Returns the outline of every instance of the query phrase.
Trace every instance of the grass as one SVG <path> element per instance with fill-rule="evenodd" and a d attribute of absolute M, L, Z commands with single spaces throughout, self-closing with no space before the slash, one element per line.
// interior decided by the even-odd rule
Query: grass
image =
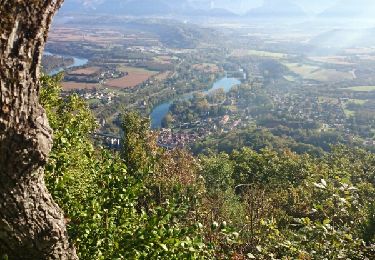
<path fill-rule="evenodd" d="M 318 97 L 319 104 L 320 103 L 324 103 L 337 104 L 339 103 L 339 99 L 338 98 L 334 98 L 322 96 Z"/>
<path fill-rule="evenodd" d="M 253 56 L 266 57 L 279 59 L 286 58 L 287 56 L 287 54 L 274 52 L 264 51 L 255 50 L 237 49 L 232 52 L 232 56 L 238 57 L 247 56 Z"/>
<path fill-rule="evenodd" d="M 343 105 L 343 109 L 345 114 L 347 118 L 355 116 L 356 111 L 350 110 L 349 110 L 347 105 L 351 103 L 356 103 L 354 104 L 362 105 L 366 103 L 367 101 L 368 100 L 356 99 L 350 99 L 349 101 L 344 104 Z"/>
<path fill-rule="evenodd" d="M 318 62 L 325 63 L 341 65 L 353 65 L 353 63 L 347 61 L 347 57 L 345 56 L 325 56 L 317 57 L 313 56 L 315 57 L 309 57 L 310 60 Z"/>
<path fill-rule="evenodd" d="M 369 100 L 355 99 L 351 99 L 350 98 L 349 103 L 354 103 L 359 105 L 363 105 Z"/>
<path fill-rule="evenodd" d="M 345 108 L 344 111 L 345 114 L 347 118 L 349 118 L 355 116 L 355 111 L 349 110 Z"/>
<path fill-rule="evenodd" d="M 87 89 L 100 88 L 100 84 L 94 83 L 85 83 L 70 81 L 65 81 L 67 82 L 62 82 L 62 88 L 65 90 L 82 89 Z"/>
<path fill-rule="evenodd" d="M 163 72 L 158 74 L 154 76 L 154 80 L 155 79 L 159 81 L 162 81 L 168 78 L 172 73 L 171 71 L 165 71 L 167 72 Z"/>
<path fill-rule="evenodd" d="M 296 80 L 296 78 L 294 76 L 286 75 L 288 76 L 284 76 L 284 79 L 288 80 L 286 81 L 295 82 Z"/>
<path fill-rule="evenodd" d="M 105 86 L 112 88 L 132 88 L 146 81 L 156 74 L 157 74 L 157 72 L 148 70 L 147 69 L 124 66 L 122 66 L 118 69 L 129 74 L 119 79 L 114 79 L 108 80 L 105 84 Z"/>
<path fill-rule="evenodd" d="M 348 88 L 345 89 L 350 90 L 358 92 L 368 92 L 375 91 L 375 86 L 356 86 Z"/>
<path fill-rule="evenodd" d="M 354 76 L 350 71 L 346 72 L 338 71 L 334 69 L 324 69 L 317 66 L 305 64 L 295 63 L 284 63 L 284 65 L 288 67 L 288 69 L 303 78 L 303 79 L 320 81 L 325 82 L 335 82 L 345 80 L 352 80 Z"/>
<path fill-rule="evenodd" d="M 119 71 L 131 73 L 133 72 L 140 73 L 148 73 L 152 74 L 155 72 L 142 68 L 133 67 L 127 66 L 120 66 L 118 69 Z"/>
<path fill-rule="evenodd" d="M 78 69 L 71 72 L 69 73 L 72 74 L 76 74 L 87 75 L 91 75 L 99 72 L 100 71 L 100 67 L 88 67 L 86 68 Z"/>

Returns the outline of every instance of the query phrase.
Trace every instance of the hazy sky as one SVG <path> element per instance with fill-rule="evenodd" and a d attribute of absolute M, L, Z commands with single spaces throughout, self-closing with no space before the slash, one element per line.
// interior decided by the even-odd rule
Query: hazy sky
<path fill-rule="evenodd" d="M 252 8 L 261 6 L 264 0 L 189 0 L 187 1 L 198 3 L 206 6 L 210 6 L 220 8 L 226 8 L 232 11 L 239 13 L 243 13 L 247 11 Z M 338 2 L 340 0 L 288 0 L 295 3 L 299 5 L 308 12 L 318 13 L 324 10 Z M 95 4 L 104 0 L 80 0 L 88 4 Z M 282 2 L 286 0 L 271 0 L 274 1 L 278 1 Z M 75 1 L 73 0 L 66 0 L 66 2 Z M 178 0 L 166 0 L 169 1 L 180 1 Z M 357 0 L 353 0 L 354 3 Z"/>
<path fill-rule="evenodd" d="M 317 13 L 321 12 L 334 5 L 339 1 L 337 0 L 296 0 L 298 1 L 294 1 L 307 11 L 309 11 Z"/>
<path fill-rule="evenodd" d="M 245 12 L 252 8 L 261 6 L 264 0 L 213 0 L 217 8 L 218 7 L 224 7 L 236 12 Z M 309 12 L 318 13 L 337 3 L 339 0 L 293 0 L 291 1 L 299 5 L 304 9 Z M 202 1 L 206 1 L 204 0 L 192 0 L 197 2 Z M 284 0 L 278 0 L 281 2 Z"/>
<path fill-rule="evenodd" d="M 206 3 L 211 2 L 212 7 L 223 7 L 231 10 L 238 13 L 245 12 L 252 8 L 258 7 L 263 4 L 264 0 L 190 0 L 191 2 L 200 3 Z M 337 3 L 340 0 L 288 0 L 295 3 L 296 3 L 308 12 L 318 13 L 321 12 Z M 272 0 L 274 1 L 278 1 L 282 2 L 286 0 Z M 357 0 L 353 0 L 354 3 Z M 170 0 L 173 1 L 175 0 Z"/>

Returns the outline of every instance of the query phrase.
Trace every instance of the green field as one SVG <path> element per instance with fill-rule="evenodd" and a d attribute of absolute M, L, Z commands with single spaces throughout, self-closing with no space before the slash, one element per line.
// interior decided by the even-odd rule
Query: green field
<path fill-rule="evenodd" d="M 286 81 L 295 82 L 296 80 L 296 78 L 294 76 L 286 75 L 288 76 L 284 76 L 284 79 L 288 80 Z"/>
<path fill-rule="evenodd" d="M 354 75 L 350 72 L 346 72 L 338 71 L 334 69 L 327 69 L 321 68 L 318 66 L 311 65 L 298 63 L 284 63 L 285 66 L 291 71 L 297 74 L 304 79 L 320 81 L 325 82 L 332 82 L 346 80 L 352 80 Z"/>
<path fill-rule="evenodd" d="M 266 57 L 270 58 L 279 59 L 286 58 L 287 56 L 287 54 L 274 52 L 264 51 L 255 50 L 237 49 L 232 52 L 232 56 L 238 57 L 247 56 L 253 56 Z"/>
<path fill-rule="evenodd" d="M 369 100 L 355 99 L 351 99 L 350 98 L 349 103 L 354 103 L 359 105 L 363 105 Z"/>
<path fill-rule="evenodd" d="M 354 99 L 350 99 L 347 103 L 343 104 L 343 108 L 344 112 L 347 117 L 351 117 L 355 115 L 355 111 L 349 110 L 347 107 L 348 104 L 350 103 L 354 103 L 359 105 L 363 105 L 369 100 Z"/>
<path fill-rule="evenodd" d="M 346 88 L 346 89 L 358 92 L 368 92 L 375 91 L 375 86 L 356 86 L 354 87 Z"/>

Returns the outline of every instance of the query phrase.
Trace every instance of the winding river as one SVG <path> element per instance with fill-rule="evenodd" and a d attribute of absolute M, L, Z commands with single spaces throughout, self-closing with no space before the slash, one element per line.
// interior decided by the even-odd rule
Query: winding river
<path fill-rule="evenodd" d="M 157 129 L 161 128 L 162 121 L 163 119 L 168 113 L 172 104 L 176 99 L 175 99 L 168 101 L 159 105 L 154 108 L 150 115 L 151 119 L 151 125 L 152 129 Z M 232 87 L 241 83 L 238 79 L 234 78 L 231 78 L 225 77 L 215 82 L 212 87 L 207 91 L 201 92 L 207 94 L 208 94 L 213 91 L 222 88 L 226 93 L 229 92 Z M 192 95 L 190 94 L 186 94 L 181 97 L 188 99 L 192 97 Z"/>
<path fill-rule="evenodd" d="M 154 108 L 150 115 L 151 119 L 151 125 L 152 129 L 157 129 L 161 128 L 163 118 L 167 115 L 170 110 L 170 108 L 174 101 L 178 99 L 178 98 L 173 98 L 175 99 L 170 100 L 159 105 Z M 215 90 L 222 88 L 226 93 L 229 92 L 232 87 L 241 83 L 239 79 L 233 78 L 225 77 L 216 81 L 210 89 L 201 93 L 208 94 Z M 65 55 L 56 54 L 48 52 L 44 52 L 44 55 L 54 55 L 63 57 L 68 58 L 74 58 L 74 63 L 68 67 L 64 67 L 58 68 L 50 72 L 49 75 L 54 75 L 68 68 L 83 66 L 88 63 L 88 59 Z M 186 99 L 191 99 L 193 94 L 194 93 L 188 93 L 183 95 L 179 98 Z"/>
<path fill-rule="evenodd" d="M 67 58 L 73 58 L 74 61 L 72 65 L 65 67 L 61 67 L 51 71 L 49 74 L 51 76 L 55 75 L 60 72 L 63 71 L 68 68 L 83 66 L 87 64 L 88 63 L 88 59 L 80 58 L 72 56 L 56 54 L 45 51 L 44 54 L 45 55 L 53 55 L 62 57 Z"/>

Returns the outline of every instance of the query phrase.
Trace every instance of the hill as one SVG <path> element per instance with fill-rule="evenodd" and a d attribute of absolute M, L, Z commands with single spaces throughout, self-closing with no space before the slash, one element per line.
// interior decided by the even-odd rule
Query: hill
<path fill-rule="evenodd" d="M 123 1 L 113 0 L 103 0 L 98 2 L 94 1 L 87 2 L 83 0 L 68 0 L 63 6 L 61 10 L 61 14 L 74 13 L 108 14 L 136 16 L 150 16 L 171 15 L 194 16 L 235 16 L 235 14 L 225 9 L 219 8 L 210 8 L 212 6 L 191 4 L 188 0 L 173 1 L 161 0 L 127 0 Z"/>
<path fill-rule="evenodd" d="M 270 17 L 275 18 L 280 17 L 284 18 L 289 17 L 302 17 L 307 16 L 307 15 L 303 9 L 298 5 L 291 1 L 285 0 L 287 1 L 279 0 L 265 0 L 262 6 L 250 10 L 246 15 L 247 17 L 262 18 L 268 18 Z"/>
<path fill-rule="evenodd" d="M 362 18 L 366 19 L 369 18 L 373 18 L 373 14 L 375 10 L 375 2 L 372 0 L 341 0 L 336 4 L 323 12 L 319 16 L 322 18 L 342 17 L 351 18 Z"/>

